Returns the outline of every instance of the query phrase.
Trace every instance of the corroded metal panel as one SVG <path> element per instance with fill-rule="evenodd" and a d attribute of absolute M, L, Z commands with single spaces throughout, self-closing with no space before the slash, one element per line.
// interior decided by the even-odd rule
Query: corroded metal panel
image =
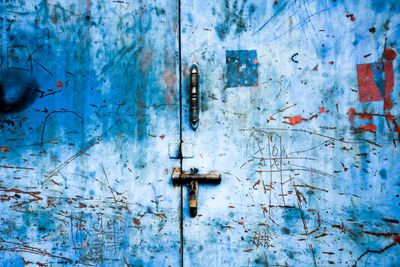
<path fill-rule="evenodd" d="M 396 52 L 399 48 L 400 1 L 317 1 L 197 0 L 182 2 L 182 59 L 184 77 L 188 77 L 191 64 L 197 64 L 200 75 L 200 122 L 195 132 L 191 129 L 189 121 L 188 83 L 184 83 L 183 116 L 183 143 L 193 143 L 193 158 L 185 158 L 182 165 L 185 170 L 196 168 L 203 173 L 217 171 L 223 175 L 221 185 L 199 185 L 197 218 L 189 218 L 188 205 L 184 206 L 184 266 L 396 266 L 400 265 L 399 148 L 399 63 Z"/>
<path fill-rule="evenodd" d="M 180 189 L 173 187 L 170 178 L 172 167 L 180 163 L 168 156 L 168 146 L 179 142 L 179 99 L 177 83 L 178 68 L 177 3 L 171 0 L 148 1 L 38 0 L 31 1 L 9 0 L 0 2 L 1 79 L 0 111 L 0 266 L 110 266 L 179 265 L 179 207 Z"/>

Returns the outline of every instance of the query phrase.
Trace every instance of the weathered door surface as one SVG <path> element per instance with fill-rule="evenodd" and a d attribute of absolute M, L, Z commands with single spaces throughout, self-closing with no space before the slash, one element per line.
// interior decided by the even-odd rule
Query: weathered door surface
<path fill-rule="evenodd" d="M 177 4 L 175 0 L 153 1 L 126 1 L 40 0 L 34 1 L 0 0 L 1 56 L 0 135 L 0 266 L 178 266 L 180 262 L 179 198 L 181 189 L 171 186 L 169 172 L 180 163 L 170 158 L 168 146 L 179 142 L 179 91 L 177 86 L 178 64 L 178 36 Z"/>
<path fill-rule="evenodd" d="M 196 132 L 191 129 L 188 116 L 190 108 L 188 83 L 186 78 L 183 118 L 183 139 L 185 151 L 189 151 L 183 160 L 183 170 L 197 169 L 202 173 L 217 171 L 223 175 L 220 185 L 199 185 L 197 218 L 190 218 L 184 210 L 184 266 L 400 266 L 399 147 L 399 66 L 395 51 L 399 46 L 400 1 L 318 1 L 196 0 L 182 2 L 182 61 L 184 77 L 188 77 L 192 64 L 197 64 L 200 75 L 200 122 Z"/>
<path fill-rule="evenodd" d="M 399 66 L 396 52 L 399 48 L 400 3 L 396 1 L 282 0 L 146 0 L 124 1 L 102 0 L 0 0 L 0 156 L 0 266 L 201 266 L 398 266 L 400 257 L 399 94 Z M 215 170 L 223 176 L 219 185 L 199 184 L 197 217 L 190 217 L 187 187 L 172 186 L 171 175 L 174 167 L 205 174 Z M 192 106 L 189 75 L 195 65 L 199 73 L 199 122 L 196 129 L 190 122 Z"/>

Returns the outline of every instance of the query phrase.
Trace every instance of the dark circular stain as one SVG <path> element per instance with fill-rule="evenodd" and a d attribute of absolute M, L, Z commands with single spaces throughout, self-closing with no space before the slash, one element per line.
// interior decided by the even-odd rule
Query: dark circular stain
<path fill-rule="evenodd" d="M 281 230 L 282 234 L 289 235 L 291 232 L 289 228 L 285 227 L 284 226 Z"/>
<path fill-rule="evenodd" d="M 38 96 L 40 91 L 38 82 L 27 74 L 21 71 L 13 70 L 9 70 L 0 73 L 0 113 L 12 113 L 19 112 L 25 109 L 35 101 Z"/>

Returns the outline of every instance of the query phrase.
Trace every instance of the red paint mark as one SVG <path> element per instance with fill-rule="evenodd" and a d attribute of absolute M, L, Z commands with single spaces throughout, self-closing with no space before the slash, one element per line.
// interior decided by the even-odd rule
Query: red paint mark
<path fill-rule="evenodd" d="M 55 207 L 55 205 L 53 201 L 53 199 L 49 198 L 47 198 L 47 207 Z"/>
<path fill-rule="evenodd" d="M 364 64 L 358 64 L 357 67 L 358 89 L 360 102 L 371 102 L 384 100 L 384 110 L 390 110 L 392 107 L 392 102 L 390 96 L 394 86 L 394 79 L 393 64 L 390 60 L 389 62 L 380 63 Z M 380 78 L 374 76 L 378 76 L 382 73 L 382 79 L 380 82 Z M 381 90 L 385 93 L 382 96 Z M 384 66 L 382 71 L 381 66 Z"/>
<path fill-rule="evenodd" d="M 278 0 L 274 0 L 273 4 L 274 6 L 278 5 Z"/>
<path fill-rule="evenodd" d="M 141 221 L 139 219 L 135 218 L 133 219 L 133 223 L 134 223 L 136 227 L 140 227 L 141 225 Z"/>
<path fill-rule="evenodd" d="M 189 75 L 189 66 L 186 64 L 185 63 L 184 69 L 184 73 L 185 75 Z"/>
<path fill-rule="evenodd" d="M 161 140 L 164 140 L 166 136 L 163 134 L 159 136 Z"/>
<path fill-rule="evenodd" d="M 63 84 L 59 79 L 56 84 L 57 89 L 58 88 L 62 88 L 63 86 Z"/>
<path fill-rule="evenodd" d="M 36 191 L 32 192 L 28 191 L 24 191 L 16 188 L 13 188 L 9 189 L 1 189 L 1 191 L 3 191 L 7 193 L 14 193 L 14 196 L 11 197 L 19 199 L 21 194 L 29 195 L 33 198 L 26 201 L 20 202 L 12 206 L 23 206 L 23 205 L 39 201 L 43 200 L 43 198 L 39 196 L 41 193 L 40 191 Z"/>
<path fill-rule="evenodd" d="M 353 123 L 355 118 L 355 110 L 354 108 L 350 108 L 348 111 L 349 116 L 351 123 Z"/>
<path fill-rule="evenodd" d="M 166 71 L 163 75 L 163 80 L 166 86 L 166 91 L 167 89 L 166 96 L 166 103 L 169 105 L 174 94 L 174 90 L 177 78 L 176 79 L 176 74 L 170 71 Z"/>
<path fill-rule="evenodd" d="M 395 243 L 399 243 L 400 245 L 400 235 L 395 235 L 394 237 L 394 241 Z"/>
<path fill-rule="evenodd" d="M 387 110 L 391 110 L 393 106 L 393 104 L 391 100 L 390 95 L 393 89 L 394 85 L 394 78 L 393 63 L 391 62 L 385 62 L 384 65 L 385 81 L 384 107 L 384 111 Z"/>
<path fill-rule="evenodd" d="M 340 225 L 332 225 L 332 227 L 337 228 L 342 231 L 339 232 L 341 233 L 346 233 L 348 230 L 346 226 L 345 227 L 343 223 Z"/>
<path fill-rule="evenodd" d="M 49 0 L 49 12 L 51 21 L 55 24 L 57 23 L 58 19 L 56 12 L 54 8 L 54 5 L 53 0 Z"/>
<path fill-rule="evenodd" d="M 381 232 L 367 231 L 363 231 L 363 233 L 364 233 L 375 236 L 380 237 L 389 238 L 393 236 L 394 236 L 394 239 L 398 233 L 388 232 Z"/>
<path fill-rule="evenodd" d="M 385 117 L 387 121 L 391 122 L 394 127 L 394 131 L 398 133 L 398 138 L 400 141 L 400 128 L 395 119 L 393 115 L 392 116 L 389 112 L 385 114 Z"/>
<path fill-rule="evenodd" d="M 342 163 L 341 163 L 345 173 L 346 171 L 347 173 L 348 169 L 347 167 L 344 167 L 346 166 Z"/>
<path fill-rule="evenodd" d="M 354 22 L 356 19 L 354 15 L 355 14 L 346 14 L 346 17 L 350 19 L 350 20 Z"/>
<path fill-rule="evenodd" d="M 241 225 L 244 225 L 245 223 L 245 222 L 241 220 L 242 221 L 239 221 L 240 226 Z"/>
<path fill-rule="evenodd" d="M 397 55 L 396 51 L 391 48 L 388 48 L 384 50 L 383 54 L 383 58 L 390 61 L 394 60 L 397 56 Z"/>
<path fill-rule="evenodd" d="M 257 180 L 253 186 L 253 189 L 258 189 L 256 188 L 259 184 L 260 186 L 261 181 L 262 180 Z"/>
<path fill-rule="evenodd" d="M 354 108 L 350 108 L 348 112 L 351 124 L 352 125 L 354 125 L 355 116 L 356 116 L 360 119 L 365 120 L 372 120 L 376 117 L 385 117 L 385 118 L 388 123 L 389 124 L 393 125 L 393 131 L 397 133 L 398 134 L 398 138 L 400 141 L 400 128 L 394 116 L 389 112 L 385 113 L 386 114 L 369 113 L 363 112 L 365 113 L 360 113 L 356 112 Z M 375 132 L 377 127 L 373 124 L 368 124 L 359 127 L 358 130 Z M 389 128 L 391 129 L 390 125 Z"/>
<path fill-rule="evenodd" d="M 166 85 L 173 85 L 175 84 L 177 79 L 176 78 L 176 74 L 171 72 L 172 71 L 166 71 L 163 76 L 163 80 Z"/>
<path fill-rule="evenodd" d="M 334 63 L 334 61 L 329 61 L 328 64 L 333 65 Z"/>
<path fill-rule="evenodd" d="M 376 132 L 376 125 L 372 124 L 368 124 L 364 125 L 361 125 L 359 128 L 359 130 L 372 132 Z"/>
<path fill-rule="evenodd" d="M 395 130 L 396 132 L 400 132 L 399 126 L 397 124 L 394 116 L 389 113 L 386 113 L 385 116 L 386 120 L 390 121 L 394 126 L 395 124 Z"/>
<path fill-rule="evenodd" d="M 256 59 L 258 58 L 255 58 L 251 61 L 255 64 L 259 64 L 258 60 Z"/>
<path fill-rule="evenodd" d="M 384 99 L 384 108 L 385 112 L 387 110 L 391 110 L 393 107 L 393 103 L 390 97 L 391 96 L 385 96 Z"/>
<path fill-rule="evenodd" d="M 319 110 L 320 113 L 324 113 L 327 112 L 325 108 L 326 107 L 320 107 Z"/>
<path fill-rule="evenodd" d="M 385 116 L 385 118 L 389 121 L 393 122 L 395 120 L 394 116 L 389 113 L 386 113 Z"/>
<path fill-rule="evenodd" d="M 9 151 L 10 150 L 6 147 L 1 147 L 1 152 L 5 153 Z"/>
<path fill-rule="evenodd" d="M 367 120 L 371 120 L 373 119 L 373 115 L 368 113 L 357 113 L 358 117 L 361 119 Z"/>
<path fill-rule="evenodd" d="M 302 122 L 303 120 L 304 122 L 304 118 L 303 118 L 300 116 L 291 116 L 293 117 L 289 117 L 288 120 L 291 125 L 296 125 Z"/>

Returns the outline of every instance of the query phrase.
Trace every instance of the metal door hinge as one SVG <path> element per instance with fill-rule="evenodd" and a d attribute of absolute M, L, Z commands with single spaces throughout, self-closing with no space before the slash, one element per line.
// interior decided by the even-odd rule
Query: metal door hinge
<path fill-rule="evenodd" d="M 193 64 L 190 70 L 190 123 L 193 130 L 196 130 L 199 124 L 199 71 L 197 66 Z"/>

